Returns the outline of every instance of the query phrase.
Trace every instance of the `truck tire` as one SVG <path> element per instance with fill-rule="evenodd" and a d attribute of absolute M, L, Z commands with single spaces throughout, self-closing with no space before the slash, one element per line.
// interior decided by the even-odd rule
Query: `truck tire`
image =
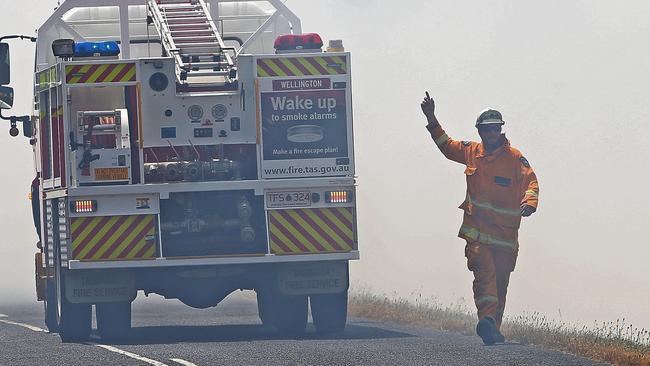
<path fill-rule="evenodd" d="M 261 321 L 264 326 L 271 326 L 272 324 L 271 320 L 268 313 L 268 305 L 265 298 L 263 296 L 261 292 L 257 291 L 256 293 L 257 297 L 258 315 Z"/>
<path fill-rule="evenodd" d="M 343 332 L 346 324 L 347 318 L 348 292 L 344 290 L 342 293 L 330 294 L 310 295 L 311 311 L 314 325 L 318 333 L 338 333 Z"/>
<path fill-rule="evenodd" d="M 92 304 L 88 303 L 71 303 L 65 297 L 65 279 L 62 275 L 61 267 L 57 264 L 56 271 L 56 286 L 51 286 L 57 289 L 54 294 L 55 301 L 49 302 L 55 307 L 46 309 L 46 317 L 49 312 L 53 313 L 56 320 L 58 334 L 64 343 L 75 342 L 82 342 L 87 341 L 90 335 L 92 324 Z"/>
<path fill-rule="evenodd" d="M 46 288 L 46 297 L 44 303 L 45 323 L 47 328 L 50 333 L 58 333 L 58 315 L 56 295 L 56 284 L 51 281 L 47 281 Z"/>
<path fill-rule="evenodd" d="M 65 298 L 62 298 L 60 302 L 61 308 L 58 330 L 59 335 L 63 342 L 83 342 L 88 340 L 91 331 L 92 315 L 92 305 L 84 303 L 78 304 L 68 302 Z"/>
<path fill-rule="evenodd" d="M 306 327 L 308 315 L 308 305 L 307 296 L 293 296 L 283 295 L 277 292 L 273 293 L 266 292 L 262 292 L 258 294 L 258 307 L 260 318 L 264 325 L 270 325 L 276 328 L 281 334 L 291 336 L 298 336 L 304 333 Z"/>
<path fill-rule="evenodd" d="M 97 303 L 95 306 L 97 325 L 98 331 L 103 341 L 122 341 L 128 338 L 131 328 L 131 318 L 132 313 L 131 308 L 131 302 L 114 302 L 110 303 Z"/>
<path fill-rule="evenodd" d="M 291 336 L 298 336 L 304 333 L 307 324 L 308 314 L 308 301 L 307 296 L 290 296 L 280 295 L 275 297 L 271 315 L 273 324 L 280 333 Z"/>

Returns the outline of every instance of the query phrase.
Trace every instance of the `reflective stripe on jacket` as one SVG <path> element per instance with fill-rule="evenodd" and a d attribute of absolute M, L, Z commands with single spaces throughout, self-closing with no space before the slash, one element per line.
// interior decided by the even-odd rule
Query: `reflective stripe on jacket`
<path fill-rule="evenodd" d="M 536 175 L 520 151 L 512 147 L 507 139 L 503 145 L 490 153 L 486 153 L 481 143 L 456 141 L 450 138 L 439 125 L 431 131 L 433 140 L 444 155 L 449 159 L 465 165 L 465 172 L 467 184 L 466 200 L 458 207 L 464 210 L 464 219 L 458 237 L 496 247 L 518 249 L 518 230 L 521 220 L 521 205 L 526 204 L 537 208 L 539 191 Z"/>

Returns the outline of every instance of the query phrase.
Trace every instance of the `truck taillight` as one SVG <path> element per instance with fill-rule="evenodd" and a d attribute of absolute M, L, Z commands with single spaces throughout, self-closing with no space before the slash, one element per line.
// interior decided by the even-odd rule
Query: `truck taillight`
<path fill-rule="evenodd" d="M 353 195 L 351 191 L 330 191 L 325 193 L 325 201 L 328 203 L 345 203 L 352 202 L 353 198 Z"/>
<path fill-rule="evenodd" d="M 96 212 L 97 210 L 97 201 L 95 200 L 76 200 L 78 201 L 73 201 L 71 206 L 72 212 L 77 213 L 87 213 Z"/>

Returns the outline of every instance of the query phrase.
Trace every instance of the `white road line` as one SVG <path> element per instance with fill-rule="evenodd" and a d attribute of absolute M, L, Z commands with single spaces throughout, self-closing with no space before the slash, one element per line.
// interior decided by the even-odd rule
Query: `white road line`
<path fill-rule="evenodd" d="M 128 357 L 141 361 L 154 366 L 168 366 L 161 362 L 151 359 L 129 352 L 122 350 L 112 346 L 100 344 L 90 343 L 88 344 L 94 345 L 98 347 L 103 348 L 109 351 L 127 356 Z"/>
<path fill-rule="evenodd" d="M 47 332 L 47 331 L 38 327 L 27 324 L 0 319 L 0 323 L 1 322 L 8 324 L 20 326 L 37 332 Z"/>
<path fill-rule="evenodd" d="M 169 366 L 161 362 L 151 359 L 126 351 L 117 348 L 112 346 L 102 344 L 98 344 L 90 342 L 88 344 L 96 346 L 107 350 L 116 353 L 141 361 L 154 366 Z M 20 326 L 36 332 L 48 332 L 41 328 L 27 324 L 12 321 L 8 320 L 0 319 L 0 322 L 12 325 Z M 171 359 L 171 360 L 184 366 L 198 366 L 190 362 L 180 359 Z M 0 314 L 0 318 L 6 318 L 7 316 L 3 314 Z"/>
<path fill-rule="evenodd" d="M 182 359 L 174 358 L 170 360 L 181 365 L 186 366 L 197 366 L 197 365 L 193 363 Z"/>

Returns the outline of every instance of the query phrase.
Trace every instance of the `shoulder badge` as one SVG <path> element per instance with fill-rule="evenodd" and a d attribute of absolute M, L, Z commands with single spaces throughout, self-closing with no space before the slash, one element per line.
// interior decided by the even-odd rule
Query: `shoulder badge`
<path fill-rule="evenodd" d="M 462 144 L 465 146 L 469 146 L 471 145 L 471 141 L 462 141 Z"/>
<path fill-rule="evenodd" d="M 519 160 L 520 160 L 523 165 L 527 168 L 530 168 L 530 165 L 528 161 L 525 157 L 521 156 Z"/>

